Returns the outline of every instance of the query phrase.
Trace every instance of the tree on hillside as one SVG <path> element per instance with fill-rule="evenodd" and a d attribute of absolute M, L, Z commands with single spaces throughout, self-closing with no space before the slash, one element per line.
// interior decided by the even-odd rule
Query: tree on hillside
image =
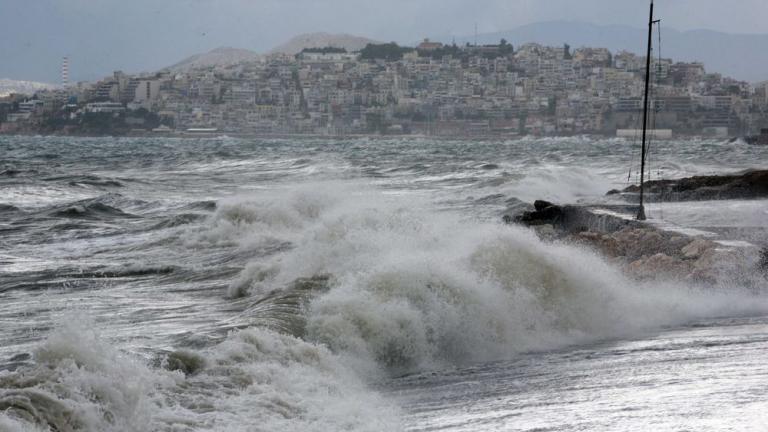
<path fill-rule="evenodd" d="M 505 56 L 514 52 L 514 50 L 513 45 L 508 43 L 509 42 L 505 39 L 503 37 L 500 41 L 499 48 L 499 52 L 500 54 Z"/>
<path fill-rule="evenodd" d="M 441 59 L 446 56 L 451 56 L 454 58 L 460 59 L 465 56 L 465 52 L 458 46 L 455 43 L 451 45 L 446 45 L 442 47 L 430 50 L 417 50 L 420 57 L 429 57 L 435 59 Z"/>
<path fill-rule="evenodd" d="M 413 48 L 407 47 L 401 47 L 392 41 L 391 43 L 379 44 L 368 44 L 360 53 L 360 58 L 364 60 L 377 60 L 396 61 L 401 59 L 405 53 L 413 51 Z"/>

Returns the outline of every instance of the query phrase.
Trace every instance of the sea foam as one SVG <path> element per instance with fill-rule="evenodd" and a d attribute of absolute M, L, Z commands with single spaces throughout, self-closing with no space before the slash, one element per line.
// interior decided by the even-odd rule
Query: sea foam
<path fill-rule="evenodd" d="M 341 430 L 386 431 L 402 429 L 396 404 L 371 389 L 387 377 L 459 365 L 509 358 L 523 352 L 546 350 L 607 339 L 628 337 L 701 318 L 768 312 L 766 300 L 735 286 L 715 289 L 670 282 L 641 283 L 632 280 L 591 251 L 573 245 L 544 243 L 528 230 L 451 211 L 440 210 L 412 195 L 386 194 L 365 183 L 318 182 L 224 200 L 202 225 L 180 227 L 184 245 L 197 248 L 275 243 L 287 245 L 251 261 L 233 282 L 228 294 L 254 306 L 245 308 L 231 332 L 207 347 L 182 346 L 186 356 L 194 356 L 197 366 L 170 371 L 119 351 L 91 330 L 93 326 L 62 323 L 35 352 L 34 364 L 0 376 L 3 383 L 0 404 L 8 409 L 0 418 L 1 426 L 21 430 L 52 425 L 59 430 Z M 286 313 L 302 317 L 285 326 Z M 268 301 L 279 301 L 281 307 L 264 307 Z M 297 284 L 298 279 L 314 281 L 315 285 Z M 289 295 L 301 287 L 302 295 Z"/>
<path fill-rule="evenodd" d="M 273 290 L 289 286 L 295 279 L 330 274 L 329 290 L 315 295 L 306 308 L 306 340 L 323 344 L 367 371 L 372 364 L 398 374 L 451 364 L 494 360 L 527 351 L 558 348 L 567 345 L 631 335 L 703 317 L 768 311 L 766 302 L 735 286 L 720 290 L 670 282 L 641 283 L 630 279 L 591 251 L 573 245 L 544 243 L 528 230 L 446 211 L 438 211 L 412 197 L 377 195 L 364 185 L 353 188 L 331 184 L 318 184 L 313 194 L 304 186 L 280 198 L 287 211 L 308 195 L 324 203 L 307 214 L 292 213 L 295 228 L 285 239 L 293 246 L 267 260 L 259 260 L 247 268 L 237 282 L 237 290 L 258 298 Z M 251 209 L 282 205 L 271 202 L 263 205 L 251 203 Z M 279 237 L 284 232 L 281 222 L 271 232 Z M 270 226 L 259 224 L 258 229 L 271 230 Z"/>

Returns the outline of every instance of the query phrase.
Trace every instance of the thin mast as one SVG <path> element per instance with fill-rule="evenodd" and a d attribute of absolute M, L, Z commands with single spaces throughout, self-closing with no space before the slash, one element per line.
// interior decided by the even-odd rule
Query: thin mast
<path fill-rule="evenodd" d="M 653 18 L 654 2 L 651 0 L 648 39 L 646 62 L 645 92 L 644 101 L 643 128 L 642 139 L 641 162 L 640 185 L 640 203 L 637 216 L 637 220 L 645 220 L 646 218 L 644 207 L 644 181 L 645 163 L 646 149 L 647 127 L 647 121 L 649 105 L 650 68 L 650 64 L 652 44 L 652 36 L 654 20 Z"/>

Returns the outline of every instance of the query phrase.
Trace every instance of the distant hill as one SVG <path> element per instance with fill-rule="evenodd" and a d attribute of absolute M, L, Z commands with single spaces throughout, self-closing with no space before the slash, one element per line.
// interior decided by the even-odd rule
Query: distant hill
<path fill-rule="evenodd" d="M 269 53 L 281 53 L 293 55 L 298 53 L 307 48 L 315 48 L 332 47 L 343 48 L 350 52 L 358 51 L 365 47 L 368 43 L 381 43 L 368 38 L 344 34 L 316 33 L 308 33 L 294 37 L 287 42 L 272 49 Z"/>
<path fill-rule="evenodd" d="M 768 57 L 763 53 L 768 43 L 768 34 L 731 34 L 707 30 L 681 31 L 661 26 L 662 37 L 661 52 L 663 57 L 671 58 L 677 61 L 702 61 L 709 72 L 715 72 L 738 79 L 753 82 L 768 80 Z M 478 42 L 483 44 L 496 43 L 503 37 L 515 46 L 528 42 L 536 42 L 547 45 L 558 46 L 568 42 L 575 49 L 581 46 L 604 47 L 613 51 L 626 50 L 637 53 L 644 53 L 647 36 L 647 29 L 616 25 L 606 26 L 586 23 L 565 21 L 553 21 L 526 25 L 507 31 L 478 35 Z M 475 36 L 468 36 L 455 39 L 458 44 L 472 43 Z M 449 42 L 453 38 L 444 36 L 431 39 Z M 654 45 L 658 37 L 654 33 Z"/>
<path fill-rule="evenodd" d="M 23 94 L 33 94 L 38 91 L 48 89 L 58 88 L 59 86 L 54 84 L 30 81 L 25 81 L 6 79 L 0 79 L 0 97 L 4 97 L 12 93 Z"/>
<path fill-rule="evenodd" d="M 215 66 L 227 66 L 249 61 L 256 61 L 261 57 L 258 53 L 245 49 L 226 47 L 221 47 L 212 50 L 206 53 L 197 54 L 189 57 L 165 69 L 177 72 L 200 68 Z"/>

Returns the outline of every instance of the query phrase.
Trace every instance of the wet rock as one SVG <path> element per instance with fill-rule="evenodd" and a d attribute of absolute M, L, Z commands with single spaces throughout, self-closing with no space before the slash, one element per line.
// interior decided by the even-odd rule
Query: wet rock
<path fill-rule="evenodd" d="M 557 239 L 559 236 L 559 234 L 552 225 L 548 224 L 544 224 L 542 225 L 538 225 L 533 227 L 534 230 L 539 237 L 543 240 L 547 240 L 551 241 Z"/>
<path fill-rule="evenodd" d="M 539 200 L 534 202 L 534 211 L 526 211 L 514 218 L 514 221 L 526 225 L 531 226 L 547 224 L 552 225 L 557 225 L 563 217 L 563 208 L 548 202 Z"/>
<path fill-rule="evenodd" d="M 689 243 L 689 244 L 682 248 L 681 252 L 682 252 L 684 258 L 689 259 L 697 259 L 703 255 L 707 250 L 712 248 L 716 245 L 714 243 L 705 239 L 699 238 Z"/>
<path fill-rule="evenodd" d="M 592 231 L 586 231 L 573 234 L 569 238 L 577 243 L 589 245 L 599 251 L 602 255 L 613 258 L 619 258 L 631 262 L 641 258 L 658 254 L 662 254 L 678 258 L 682 255 L 679 248 L 690 243 L 690 239 L 686 240 L 678 236 L 674 237 L 651 227 L 627 227 L 616 232 L 610 233 L 604 233 Z"/>
<path fill-rule="evenodd" d="M 680 279 L 687 278 L 691 271 L 691 265 L 674 257 L 662 253 L 658 253 L 649 257 L 645 257 L 632 262 L 626 266 L 626 270 L 630 275 L 640 279 L 652 279 L 660 277 L 674 277 Z"/>
<path fill-rule="evenodd" d="M 604 256 L 611 258 L 615 258 L 621 256 L 619 244 L 617 240 L 612 236 L 590 231 L 585 231 L 576 234 L 571 238 L 577 243 L 589 246 L 595 249 Z"/>
<path fill-rule="evenodd" d="M 744 266 L 748 261 L 743 251 L 734 249 L 718 248 L 710 248 L 703 251 L 701 256 L 693 264 L 693 269 L 691 275 L 691 279 L 700 282 L 714 283 L 718 280 L 722 280 L 740 274 L 747 270 Z"/>
<path fill-rule="evenodd" d="M 534 212 L 529 212 L 523 215 L 521 220 L 524 222 L 535 223 L 556 222 L 560 218 L 562 218 L 563 214 L 562 208 L 558 206 L 550 206 L 541 209 Z"/>
<path fill-rule="evenodd" d="M 532 210 L 525 211 L 515 216 L 505 215 L 504 222 L 521 224 L 532 228 L 541 239 L 549 241 L 560 239 L 592 248 L 609 260 L 621 266 L 629 276 L 640 279 L 673 278 L 703 283 L 714 284 L 729 280 L 745 286 L 757 286 L 764 283 L 764 276 L 757 275 L 761 281 L 754 281 L 755 268 L 761 268 L 764 275 L 768 275 L 768 248 L 762 251 L 723 247 L 707 239 L 691 237 L 658 229 L 651 225 L 626 218 L 619 217 L 609 211 L 600 211 L 603 207 L 571 206 L 561 206 L 541 200 L 535 202 Z M 607 209 L 627 214 L 626 206 L 614 206 L 622 209 Z"/>
<path fill-rule="evenodd" d="M 657 230 L 650 228 L 626 228 L 612 235 L 612 237 L 617 241 L 619 253 L 631 260 L 637 259 L 643 256 L 647 256 L 662 253 L 672 253 L 663 235 Z"/>
<path fill-rule="evenodd" d="M 537 211 L 542 211 L 548 208 L 553 207 L 559 207 L 554 204 L 550 202 L 543 200 L 536 200 L 533 205 L 534 205 L 534 209 Z"/>
<path fill-rule="evenodd" d="M 669 249 L 674 250 L 678 250 L 682 251 L 682 248 L 691 243 L 691 238 L 687 236 L 677 235 L 671 235 L 667 241 L 669 245 Z"/>
<path fill-rule="evenodd" d="M 673 180 L 657 180 L 645 182 L 645 191 L 648 195 L 648 199 L 652 201 L 685 201 L 731 199 L 751 199 L 768 198 L 768 170 L 755 170 L 730 175 L 708 176 L 697 176 Z M 635 194 L 639 192 L 639 186 L 633 185 L 623 190 L 624 193 Z"/>
<path fill-rule="evenodd" d="M 698 239 L 667 233 L 648 226 L 639 228 L 629 227 L 613 233 L 603 233 L 591 231 L 580 232 L 566 237 L 575 243 L 586 245 L 612 261 L 622 264 L 625 272 L 631 277 L 639 279 L 652 279 L 662 277 L 694 281 L 698 283 L 713 283 L 734 272 L 734 268 L 748 262 L 747 258 L 735 256 L 739 254 L 729 249 L 717 250 L 715 243 L 705 239 Z"/>
<path fill-rule="evenodd" d="M 637 222 L 618 217 L 610 214 L 595 212 L 594 208 L 576 205 L 566 205 L 562 206 L 543 200 L 536 200 L 532 209 L 519 211 L 525 208 L 523 204 L 515 204 L 516 212 L 506 211 L 502 219 L 507 223 L 515 223 L 531 227 L 539 225 L 551 225 L 557 230 L 564 234 L 572 234 L 585 231 L 594 231 L 608 233 L 614 232 L 629 226 L 643 226 Z M 626 206 L 620 206 L 624 211 Z"/>

